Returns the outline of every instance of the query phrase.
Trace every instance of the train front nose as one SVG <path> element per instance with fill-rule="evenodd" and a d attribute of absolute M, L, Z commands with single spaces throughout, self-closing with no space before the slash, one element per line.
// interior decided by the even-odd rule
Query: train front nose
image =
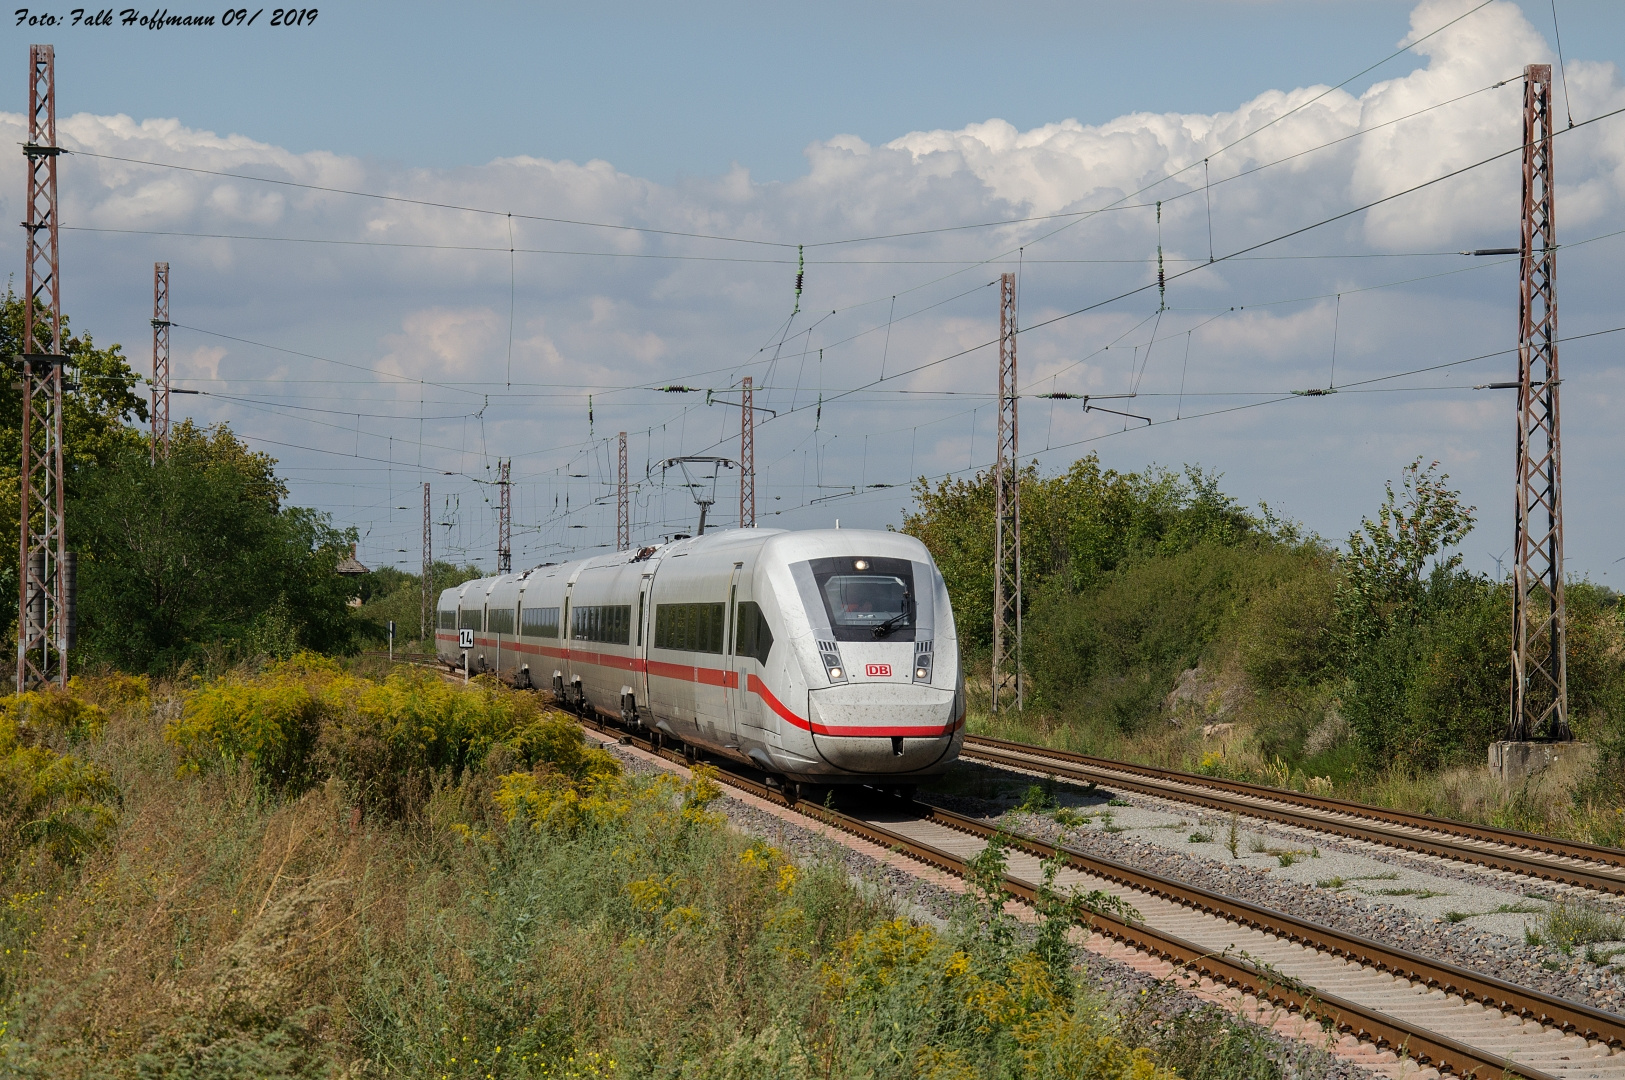
<path fill-rule="evenodd" d="M 810 690 L 809 695 L 810 724 L 817 753 L 831 766 L 856 773 L 877 774 L 914 773 L 946 765 L 951 759 L 959 736 L 958 698 L 954 691 L 919 685 L 861 682 Z"/>

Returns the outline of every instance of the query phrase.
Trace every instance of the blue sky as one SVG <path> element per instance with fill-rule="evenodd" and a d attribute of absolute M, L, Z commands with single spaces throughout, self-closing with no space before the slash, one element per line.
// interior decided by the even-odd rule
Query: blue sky
<path fill-rule="evenodd" d="M 1412 5 L 1404 0 L 1198 0 L 969 3 L 963 2 L 775 3 L 441 4 L 344 4 L 322 9 L 311 27 L 239 31 L 61 32 L 56 38 L 64 63 L 63 110 L 181 118 L 190 126 L 251 136 L 295 151 L 328 150 L 424 167 L 475 164 L 520 152 L 580 162 L 600 157 L 627 172 L 663 182 L 723 172 L 737 161 L 760 180 L 786 180 L 805 172 L 804 147 L 839 133 L 881 143 L 913 129 L 952 128 L 998 116 L 1023 129 L 1068 117 L 1095 124 L 1134 111 L 1213 112 L 1267 89 L 1340 81 L 1391 51 Z M 1561 0 L 1558 9 L 1576 56 L 1609 57 L 1625 53 L 1625 25 L 1616 0 Z M 1353 91 L 1417 66 L 1408 55 L 1352 85 Z M 1533 24 L 1549 34 L 1552 17 L 1545 0 L 1522 3 Z"/>
<path fill-rule="evenodd" d="M 1555 59 L 1550 0 L 1208 3 L 711 5 L 694 14 L 656 5 L 344 5 L 304 28 L 10 30 L 17 69 L 31 40 L 56 45 L 63 144 L 85 153 L 63 159 L 64 303 L 74 320 L 148 369 L 151 262 L 172 263 L 175 383 L 196 390 L 176 410 L 232 427 L 281 459 L 297 499 L 359 529 L 364 562 L 417 564 L 420 482 L 432 482 L 438 555 L 493 564 L 495 459 L 514 457 L 516 562 L 549 560 L 613 541 L 612 436 L 631 431 L 639 539 L 691 526 L 692 503 L 654 463 L 676 453 L 733 453 L 738 438 L 731 389 L 748 373 L 773 416 L 757 432 L 759 512 L 762 525 L 897 525 L 911 478 L 968 476 L 990 457 L 997 274 L 1022 275 L 1023 454 L 1050 471 L 1093 449 L 1116 469 L 1200 462 L 1248 505 L 1262 500 L 1333 539 L 1349 532 L 1412 458 L 1438 459 L 1481 513 L 1468 561 L 1490 571 L 1510 532 L 1511 400 L 1470 387 L 1511 374 L 1505 356 L 1394 380 L 1393 373 L 1495 352 L 1514 343 L 1516 273 L 1509 264 L 1452 253 L 1516 240 L 1516 163 L 1505 160 L 1227 263 L 1201 264 L 1517 146 L 1523 64 Z M 1625 572 L 1625 494 L 1617 483 L 1622 332 L 1564 346 L 1566 467 L 1570 569 L 1610 583 Z M 1625 116 L 1565 134 L 1558 148 L 1562 332 L 1582 335 L 1625 325 L 1616 283 L 1625 227 Z M 1576 120 L 1625 107 L 1625 25 L 1616 0 L 1557 0 Z M 1132 392 L 1149 429 L 1030 394 Z M 794 244 L 922 230 L 918 235 L 808 249 L 807 288 L 793 317 Z M 1158 243 L 1176 277 L 1160 318 L 1154 290 L 1069 315 L 1153 280 Z M 0 155 L 0 214 L 21 218 L 22 160 Z M 221 172 L 421 200 L 408 204 L 231 177 Z M 1440 26 L 1422 45 L 1336 90 L 1327 89 Z M 21 102 L 0 98 L 5 139 L 20 142 Z M 1334 397 L 1275 399 L 1334 379 L 1345 388 Z M 0 234 L 0 263 L 21 268 L 19 237 Z M 667 395 L 650 388 L 680 382 L 712 394 Z M 770 241 L 747 245 L 635 229 Z M 713 520 L 735 513 L 725 490 Z"/>

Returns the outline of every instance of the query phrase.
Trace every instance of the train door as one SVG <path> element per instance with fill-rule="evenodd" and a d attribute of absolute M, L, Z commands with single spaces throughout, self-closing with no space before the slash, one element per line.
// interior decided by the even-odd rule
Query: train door
<path fill-rule="evenodd" d="M 648 643 L 653 634 L 652 626 L 653 612 L 650 602 L 653 579 L 653 570 L 642 573 L 640 578 L 635 622 L 634 626 L 633 653 L 635 660 L 630 680 L 634 688 L 635 700 L 641 711 L 650 712 L 650 691 L 648 669 Z M 644 723 L 653 723 L 650 719 Z"/>
<path fill-rule="evenodd" d="M 563 656 L 562 663 L 565 699 L 568 705 L 579 706 L 581 698 L 581 681 L 580 666 L 573 655 L 573 643 L 570 629 L 573 587 L 575 574 L 565 584 L 560 617 L 559 633 Z"/>
<path fill-rule="evenodd" d="M 728 596 L 728 632 L 724 645 L 729 674 L 726 680 L 730 717 L 735 734 L 743 746 L 766 744 L 766 733 L 760 714 L 758 697 L 750 691 L 750 678 L 761 674 L 760 665 L 752 654 L 749 642 L 742 642 L 740 617 L 742 605 L 747 622 L 751 622 L 754 608 L 750 575 L 743 572 L 743 562 L 735 562 L 731 575 Z"/>

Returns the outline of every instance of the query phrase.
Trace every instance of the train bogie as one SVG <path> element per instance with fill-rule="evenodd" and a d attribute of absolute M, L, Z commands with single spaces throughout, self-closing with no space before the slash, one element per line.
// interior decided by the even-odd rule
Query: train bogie
<path fill-rule="evenodd" d="M 437 621 L 437 652 L 449 665 L 496 673 L 516 685 L 551 690 L 562 704 L 661 731 L 669 738 L 792 780 L 820 783 L 906 781 L 940 772 L 955 758 L 962 738 L 964 697 L 953 618 L 943 581 L 922 544 L 900 534 L 845 530 L 803 532 L 736 530 L 469 583 L 442 593 Z"/>

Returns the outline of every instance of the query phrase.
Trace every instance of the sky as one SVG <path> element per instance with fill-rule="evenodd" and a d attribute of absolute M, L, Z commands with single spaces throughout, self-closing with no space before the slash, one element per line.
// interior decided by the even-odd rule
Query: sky
<path fill-rule="evenodd" d="M 911 503 L 909 483 L 971 477 L 993 457 L 999 274 L 1018 274 L 1021 455 L 1048 473 L 1090 452 L 1121 471 L 1199 464 L 1245 505 L 1264 503 L 1334 541 L 1358 526 L 1407 462 L 1437 460 L 1479 514 L 1466 562 L 1493 573 L 1511 541 L 1512 395 L 1472 387 L 1515 374 L 1517 262 L 1456 253 L 1517 243 L 1523 66 L 1562 59 L 1556 161 L 1568 569 L 1609 585 L 1625 577 L 1625 501 L 1616 474 L 1625 318 L 1615 270 L 1625 243 L 1625 114 L 1625 27 L 1615 0 L 1179 0 L 1163 3 L 890 3 L 650 5 L 348 4 L 286 28 L 265 8 L 251 27 L 10 26 L 15 101 L 0 96 L 0 142 L 22 143 L 27 44 L 55 45 L 62 194 L 63 305 L 75 324 L 149 371 L 152 262 L 171 263 L 173 358 L 174 414 L 231 427 L 280 460 L 295 499 L 357 529 L 364 563 L 417 567 L 423 482 L 430 482 L 435 556 L 495 567 L 497 460 L 512 458 L 516 566 L 609 549 L 615 538 L 615 435 L 628 431 L 637 542 L 693 529 L 699 473 L 660 465 L 681 454 L 738 457 L 739 380 L 755 381 L 758 524 L 786 528 L 897 526 Z M 21 154 L 0 156 L 0 213 L 23 218 Z M 711 521 L 738 523 L 738 474 L 723 470 Z M 21 230 L 6 230 L 0 258 L 21 279 Z M 1096 413 L 1046 393 L 1120 395 Z M 1168 286 L 1155 288 L 1159 244 Z"/>

